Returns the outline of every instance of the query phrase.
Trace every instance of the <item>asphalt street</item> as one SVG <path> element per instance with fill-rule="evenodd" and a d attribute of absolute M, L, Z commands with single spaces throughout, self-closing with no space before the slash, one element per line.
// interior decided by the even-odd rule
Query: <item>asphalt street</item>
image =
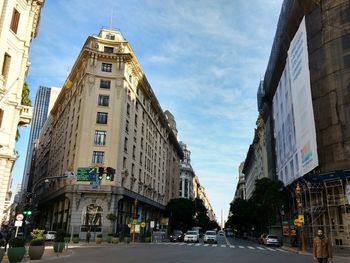
<path fill-rule="evenodd" d="M 310 256 L 294 254 L 279 248 L 267 248 L 250 242 L 239 240 L 227 240 L 223 237 L 219 237 L 218 244 L 189 243 L 191 244 L 179 243 L 172 243 L 168 242 L 160 243 L 132 244 L 122 244 L 113 246 L 109 246 L 76 248 L 72 250 L 72 255 L 68 257 L 62 257 L 55 259 L 50 259 L 50 262 L 73 263 L 79 262 L 90 263 L 118 262 L 127 263 L 134 263 L 138 262 L 149 263 L 179 263 L 198 262 L 205 263 L 228 262 L 251 263 L 269 263 L 273 262 L 294 263 L 301 263 L 314 262 Z"/>

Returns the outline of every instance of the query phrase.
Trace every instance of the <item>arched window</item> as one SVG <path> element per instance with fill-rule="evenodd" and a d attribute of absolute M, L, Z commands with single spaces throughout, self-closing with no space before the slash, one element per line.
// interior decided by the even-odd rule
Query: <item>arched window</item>
<path fill-rule="evenodd" d="M 94 204 L 90 204 L 83 210 L 82 217 L 82 231 L 94 231 L 98 232 L 101 231 L 102 222 L 103 214 L 103 208 Z"/>

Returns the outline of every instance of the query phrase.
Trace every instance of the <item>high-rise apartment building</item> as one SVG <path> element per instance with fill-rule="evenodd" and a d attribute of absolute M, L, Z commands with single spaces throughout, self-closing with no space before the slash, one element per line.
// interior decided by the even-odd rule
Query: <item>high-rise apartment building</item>
<path fill-rule="evenodd" d="M 34 106 L 33 118 L 32 120 L 30 133 L 24 170 L 23 174 L 22 185 L 22 192 L 26 192 L 27 188 L 30 171 L 32 159 L 32 154 L 35 141 L 39 138 L 40 131 L 44 125 L 53 106 L 62 88 L 40 86 L 36 94 Z"/>
<path fill-rule="evenodd" d="M 130 232 L 128 225 L 133 219 L 147 223 L 151 220 L 159 222 L 163 210 L 170 199 L 178 197 L 179 189 L 179 161 L 183 154 L 176 137 L 130 45 L 118 30 L 102 29 L 98 36 L 90 36 L 86 41 L 40 134 L 33 156 L 34 164 L 31 190 L 38 194 L 38 203 L 41 213 L 37 214 L 36 222 L 49 229 L 63 228 L 85 237 L 87 230 L 105 233 L 113 231 L 123 234 Z M 106 219 L 107 214 L 117 215 L 117 220 L 113 223 Z M 75 172 L 76 178 L 63 178 L 67 172 Z M 111 178 L 106 176 L 112 174 Z"/>
<path fill-rule="evenodd" d="M 18 157 L 15 150 L 15 142 L 18 126 L 28 125 L 32 117 L 32 107 L 22 100 L 22 93 L 24 82 L 29 66 L 28 57 L 31 40 L 37 35 L 41 9 L 45 0 L 4 0 L 0 2 L 0 182 L 0 223 L 7 220 L 7 210 L 11 197 L 10 189 L 11 185 L 12 170 L 15 162 Z"/>
<path fill-rule="evenodd" d="M 331 0 L 318 1 L 310 0 L 301 1 L 284 0 L 269 61 L 263 83 L 258 92 L 259 111 L 264 120 L 269 171 L 274 167 L 276 176 L 294 194 L 297 189 L 301 191 L 301 199 L 298 206 L 292 207 L 291 216 L 301 214 L 304 218 L 303 229 L 307 243 L 311 245 L 312 239 L 319 227 L 323 228 L 333 245 L 343 247 L 350 247 L 350 207 L 349 203 L 350 181 L 350 91 L 349 87 L 350 69 L 350 2 L 346 0 L 335 1 Z M 295 195 L 290 203 L 296 203 Z"/>

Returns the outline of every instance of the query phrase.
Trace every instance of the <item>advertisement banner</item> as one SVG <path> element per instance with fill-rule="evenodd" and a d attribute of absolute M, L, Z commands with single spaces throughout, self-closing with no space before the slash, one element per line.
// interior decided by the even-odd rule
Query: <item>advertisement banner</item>
<path fill-rule="evenodd" d="M 310 76 L 308 62 L 307 39 L 306 34 L 305 17 L 301 23 L 298 30 L 291 42 L 285 67 L 281 77 L 273 99 L 274 133 L 276 141 L 276 167 L 278 178 L 286 185 L 292 183 L 293 181 L 309 172 L 318 166 L 318 162 L 315 125 L 311 93 Z"/>

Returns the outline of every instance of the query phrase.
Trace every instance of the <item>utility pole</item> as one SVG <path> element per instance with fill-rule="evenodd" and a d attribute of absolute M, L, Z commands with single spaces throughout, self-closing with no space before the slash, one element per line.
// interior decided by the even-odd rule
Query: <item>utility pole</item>
<path fill-rule="evenodd" d="M 302 217 L 303 218 L 304 218 L 303 211 L 302 197 L 301 190 L 302 190 L 299 184 L 298 182 L 295 191 L 297 204 L 298 214 L 298 218 Z M 305 246 L 304 229 L 304 222 L 301 222 L 300 228 L 301 234 L 300 238 L 301 240 L 301 248 L 302 252 L 305 252 Z"/>

